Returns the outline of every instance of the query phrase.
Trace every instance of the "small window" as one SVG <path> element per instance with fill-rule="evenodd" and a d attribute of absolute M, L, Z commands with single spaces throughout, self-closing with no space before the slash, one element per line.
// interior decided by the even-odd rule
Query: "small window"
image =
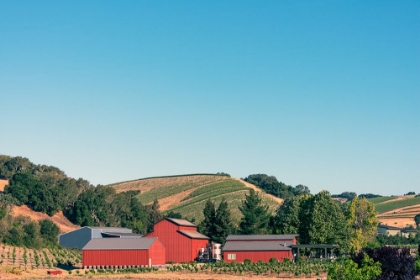
<path fill-rule="evenodd" d="M 236 254 L 228 254 L 228 260 L 236 260 Z"/>

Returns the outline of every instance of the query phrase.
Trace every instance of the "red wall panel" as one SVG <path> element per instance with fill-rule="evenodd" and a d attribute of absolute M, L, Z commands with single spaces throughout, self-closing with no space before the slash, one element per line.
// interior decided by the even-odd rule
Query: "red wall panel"
<path fill-rule="evenodd" d="M 280 261 L 283 261 L 284 258 L 291 258 L 292 256 L 292 252 L 290 251 L 254 251 L 240 252 L 224 251 L 223 254 L 225 263 L 226 262 L 242 262 L 246 259 L 250 259 L 253 262 L 257 262 L 260 260 L 264 262 L 268 262 L 271 258 L 276 258 Z M 236 260 L 228 260 L 228 254 L 236 254 Z"/>
<path fill-rule="evenodd" d="M 82 262 L 83 266 L 123 266 L 144 265 L 148 265 L 149 254 L 148 250 L 83 250 L 83 258 Z"/>
<path fill-rule="evenodd" d="M 202 247 L 209 242 L 204 240 L 191 239 L 177 232 L 177 230 L 185 230 L 196 231 L 196 228 L 192 227 L 184 227 L 176 225 L 171 222 L 167 220 L 163 220 L 154 225 L 154 231 L 145 237 L 158 237 L 160 241 L 164 246 L 166 250 L 166 262 L 176 262 L 176 263 L 193 261 L 197 256 L 198 250 L 198 246 Z"/>
<path fill-rule="evenodd" d="M 153 259 L 152 260 L 152 265 L 164 265 L 166 262 L 166 255 L 165 248 L 162 243 L 158 240 L 156 240 L 150 248 L 149 251 L 149 258 Z"/>

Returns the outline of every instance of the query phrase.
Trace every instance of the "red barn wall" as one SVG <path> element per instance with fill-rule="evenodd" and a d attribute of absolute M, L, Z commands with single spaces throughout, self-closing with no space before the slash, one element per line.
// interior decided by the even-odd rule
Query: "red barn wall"
<path fill-rule="evenodd" d="M 144 265 L 148 265 L 149 261 L 148 250 L 83 250 L 82 255 L 83 256 L 82 261 L 83 266 L 121 266 Z"/>
<path fill-rule="evenodd" d="M 196 231 L 196 228 L 192 227 L 186 227 L 178 226 L 167 220 L 163 220 L 154 225 L 154 231 L 145 237 L 158 237 L 160 241 L 164 246 L 166 250 L 166 262 L 174 262 L 178 263 L 183 262 L 188 262 L 192 261 L 197 257 L 198 249 L 195 252 L 195 247 L 198 246 L 194 241 L 196 241 L 185 236 L 177 232 L 178 229 L 185 230 L 189 230 Z M 209 242 L 205 239 L 204 245 Z M 203 243 L 199 243 L 200 245 Z"/>
<path fill-rule="evenodd" d="M 208 243 L 209 243 L 209 240 L 197 239 L 192 239 L 191 241 L 192 243 L 191 248 L 192 252 L 191 250 L 192 262 L 198 255 L 198 253 L 201 248 L 206 248 Z"/>
<path fill-rule="evenodd" d="M 162 243 L 158 240 L 156 240 L 152 245 L 149 250 L 149 258 L 153 259 L 152 260 L 152 265 L 162 265 L 166 264 L 166 255 L 165 248 Z"/>
<path fill-rule="evenodd" d="M 223 252 L 224 260 L 224 261 L 229 263 L 232 262 L 242 262 L 246 259 L 250 259 L 253 262 L 257 262 L 260 260 L 264 262 L 269 262 L 270 258 L 276 258 L 280 261 L 283 261 L 284 258 L 288 258 L 291 259 L 292 257 L 292 252 L 291 250 L 289 251 L 247 251 L 235 252 L 225 251 Z M 229 260 L 228 258 L 228 254 L 236 254 L 236 260 Z"/>

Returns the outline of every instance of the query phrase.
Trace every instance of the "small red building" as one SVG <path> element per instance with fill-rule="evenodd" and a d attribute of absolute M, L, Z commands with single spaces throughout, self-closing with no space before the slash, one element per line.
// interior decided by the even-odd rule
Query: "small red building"
<path fill-rule="evenodd" d="M 197 231 L 197 226 L 187 220 L 170 218 L 165 218 L 154 225 L 154 231 L 147 235 L 147 237 L 158 237 L 159 239 L 165 247 L 166 251 L 166 261 L 178 263 L 183 262 L 190 262 L 197 258 L 199 250 L 206 247 L 209 241 L 208 237 L 198 232 Z"/>
<path fill-rule="evenodd" d="M 109 238 L 105 238 L 101 239 L 93 239 L 87 243 L 85 247 L 82 250 L 82 263 L 83 267 L 90 267 L 94 266 L 99 267 L 134 266 L 142 266 L 163 265 L 166 263 L 165 254 L 165 248 L 158 238 L 141 238 L 131 239 Z"/>
<path fill-rule="evenodd" d="M 242 262 L 246 259 L 249 259 L 253 262 L 262 261 L 267 262 L 272 258 L 277 258 L 280 262 L 285 258 L 293 259 L 292 250 L 291 245 L 296 245 L 296 239 L 297 235 L 229 235 L 223 248 L 224 261 L 229 262 Z"/>

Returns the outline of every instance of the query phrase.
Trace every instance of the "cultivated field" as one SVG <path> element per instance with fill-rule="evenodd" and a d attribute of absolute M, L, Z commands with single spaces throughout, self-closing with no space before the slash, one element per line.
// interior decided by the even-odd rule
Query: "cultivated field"
<path fill-rule="evenodd" d="M 410 196 L 387 197 L 381 197 L 368 199 L 375 204 L 375 209 L 378 213 L 378 220 L 384 224 L 392 226 L 401 227 L 406 227 L 410 225 L 415 227 L 414 216 L 420 213 L 420 197 L 414 197 L 414 195 L 408 195 Z"/>
<path fill-rule="evenodd" d="M 238 207 L 244 199 L 246 194 L 248 194 L 250 189 L 254 189 L 262 195 L 263 200 L 270 208 L 273 213 L 284 200 L 262 192 L 259 188 L 240 179 L 216 175 L 186 175 L 184 176 L 163 177 L 157 178 L 143 179 L 119 183 L 111 185 L 119 192 L 131 190 L 140 190 L 141 194 L 138 197 L 141 202 L 145 204 L 149 204 L 158 199 L 162 211 L 172 211 L 179 212 L 183 217 L 194 218 L 197 222 L 201 221 L 203 217 L 202 212 L 205 202 L 210 198 L 217 204 L 224 199 L 228 202 L 234 221 L 239 221 L 241 214 Z"/>

